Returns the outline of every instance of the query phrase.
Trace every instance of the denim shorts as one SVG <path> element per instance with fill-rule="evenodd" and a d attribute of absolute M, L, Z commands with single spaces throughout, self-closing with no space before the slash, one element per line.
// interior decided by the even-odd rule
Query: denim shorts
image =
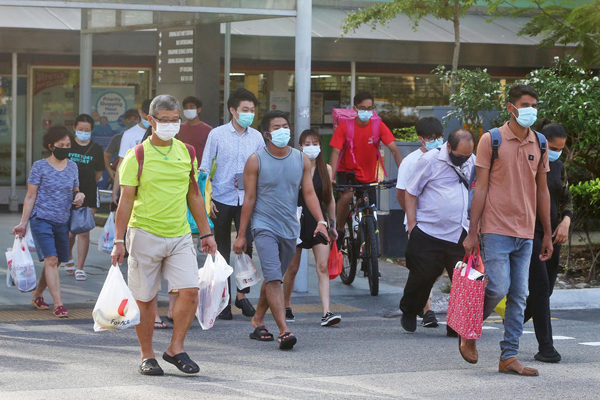
<path fill-rule="evenodd" d="M 52 256 L 56 256 L 59 262 L 69 262 L 69 222 L 59 223 L 44 219 L 36 218 L 31 218 L 29 222 L 31 231 L 35 244 L 37 254 L 40 262 L 44 261 L 44 259 Z"/>

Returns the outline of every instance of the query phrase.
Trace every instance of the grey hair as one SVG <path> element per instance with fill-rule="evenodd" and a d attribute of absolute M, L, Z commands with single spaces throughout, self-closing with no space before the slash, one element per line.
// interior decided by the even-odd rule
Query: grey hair
<path fill-rule="evenodd" d="M 155 97 L 152 101 L 150 105 L 149 112 L 150 110 L 150 115 L 155 115 L 156 111 L 164 110 L 169 111 L 176 111 L 174 110 L 180 111 L 181 109 L 180 105 L 177 99 L 171 95 L 163 94 L 164 95 L 159 95 Z"/>

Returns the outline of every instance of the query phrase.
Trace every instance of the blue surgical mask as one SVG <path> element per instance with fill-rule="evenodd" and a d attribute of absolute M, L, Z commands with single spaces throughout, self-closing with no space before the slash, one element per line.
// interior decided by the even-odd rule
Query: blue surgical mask
<path fill-rule="evenodd" d="M 281 128 L 271 132 L 271 142 L 277 147 L 282 148 L 288 145 L 289 142 L 291 137 L 290 129 L 288 128 Z"/>
<path fill-rule="evenodd" d="M 518 108 L 519 116 L 515 117 L 518 124 L 525 128 L 529 128 L 534 124 L 537 119 L 537 109 L 530 107 L 527 107 L 519 109 Z M 517 107 L 513 105 L 515 108 Z"/>
<path fill-rule="evenodd" d="M 442 145 L 443 143 L 443 137 L 427 142 L 425 142 L 425 146 L 428 151 L 436 149 Z"/>
<path fill-rule="evenodd" d="M 548 155 L 550 163 L 551 162 L 558 160 L 562 153 L 562 149 L 561 151 L 558 151 L 548 150 Z"/>
<path fill-rule="evenodd" d="M 144 126 L 144 128 L 148 129 L 150 127 L 150 123 L 146 120 L 143 120 L 141 121 L 143 126 Z"/>
<path fill-rule="evenodd" d="M 90 140 L 91 136 L 91 132 L 85 132 L 76 130 L 75 134 L 77 138 L 78 139 L 83 142 Z"/>
<path fill-rule="evenodd" d="M 361 121 L 366 122 L 370 120 L 368 119 L 371 119 L 373 115 L 373 111 L 362 110 L 358 110 L 358 116 Z"/>
<path fill-rule="evenodd" d="M 240 126 L 244 127 L 242 128 L 247 128 L 251 125 L 254 120 L 254 113 L 239 113 L 239 117 L 237 120 Z"/>

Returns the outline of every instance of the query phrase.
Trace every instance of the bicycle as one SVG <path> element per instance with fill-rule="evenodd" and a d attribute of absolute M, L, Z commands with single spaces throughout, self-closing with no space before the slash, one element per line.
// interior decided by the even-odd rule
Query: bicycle
<path fill-rule="evenodd" d="M 344 229 L 345 235 L 341 251 L 344 258 L 343 268 L 340 277 L 343 283 L 347 285 L 352 284 L 356 276 L 358 260 L 361 259 L 361 268 L 368 280 L 371 296 L 377 296 L 379 291 L 379 276 L 378 259 L 380 255 L 380 245 L 376 206 L 371 203 L 368 190 L 364 190 L 362 196 L 354 200 L 354 195 Z M 347 188 L 366 189 L 379 186 L 389 189 L 396 186 L 396 179 L 366 184 L 337 184 L 337 190 L 342 191 Z"/>

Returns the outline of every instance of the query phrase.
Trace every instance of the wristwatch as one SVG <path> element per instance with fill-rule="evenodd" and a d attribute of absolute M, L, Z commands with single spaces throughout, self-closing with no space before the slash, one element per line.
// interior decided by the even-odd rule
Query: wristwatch
<path fill-rule="evenodd" d="M 119 243 L 125 244 L 123 243 L 125 243 L 124 239 L 114 239 L 113 242 L 114 246 L 115 245 Z"/>
<path fill-rule="evenodd" d="M 326 221 L 320 220 L 322 221 L 318 221 L 317 223 L 323 225 L 327 228 L 328 227 L 328 223 Z"/>

